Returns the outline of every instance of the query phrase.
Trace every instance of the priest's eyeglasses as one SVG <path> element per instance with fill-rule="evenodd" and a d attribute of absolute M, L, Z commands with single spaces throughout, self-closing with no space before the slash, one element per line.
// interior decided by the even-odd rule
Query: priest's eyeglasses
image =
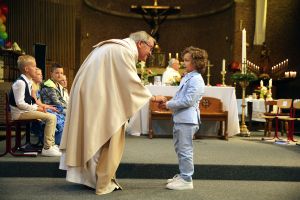
<path fill-rule="evenodd" d="M 153 49 L 153 46 L 149 45 L 146 41 L 142 41 L 143 43 L 147 45 L 150 49 L 151 53 Z"/>

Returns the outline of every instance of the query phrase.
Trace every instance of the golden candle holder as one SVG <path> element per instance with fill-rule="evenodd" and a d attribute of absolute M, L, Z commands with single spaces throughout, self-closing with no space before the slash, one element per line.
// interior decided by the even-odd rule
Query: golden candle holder
<path fill-rule="evenodd" d="M 225 87 L 226 86 L 225 81 L 225 79 L 226 71 L 221 71 L 222 79 L 222 85 L 221 86 Z"/>
<path fill-rule="evenodd" d="M 246 125 L 245 120 L 245 109 L 246 105 L 245 96 L 246 88 L 249 84 L 250 83 L 246 80 L 242 80 L 244 81 L 240 81 L 239 84 L 241 85 L 242 89 L 242 111 L 240 132 L 240 136 L 249 137 L 250 137 L 250 133 Z"/>
<path fill-rule="evenodd" d="M 210 64 L 210 61 L 208 61 L 207 70 L 207 86 L 211 86 L 210 83 L 210 79 L 211 75 L 210 72 L 210 67 L 214 66 Z"/>

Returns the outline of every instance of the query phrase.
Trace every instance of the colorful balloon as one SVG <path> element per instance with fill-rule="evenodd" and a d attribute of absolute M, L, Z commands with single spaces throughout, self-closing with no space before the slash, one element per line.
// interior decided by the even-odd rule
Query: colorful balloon
<path fill-rule="evenodd" d="M 6 40 L 8 36 L 9 35 L 5 32 L 0 32 L 0 38 L 3 38 L 1 39 Z"/>
<path fill-rule="evenodd" d="M 4 40 L 0 38 L 0 46 L 3 47 L 4 47 L 5 41 Z"/>
<path fill-rule="evenodd" d="M 6 16 L 5 15 L 1 15 L 0 17 L 2 21 L 2 23 L 6 23 Z"/>
<path fill-rule="evenodd" d="M 4 24 L 0 24 L 0 32 L 6 32 L 6 26 Z"/>
<path fill-rule="evenodd" d="M 8 6 L 4 4 L 1 6 L 1 10 L 4 15 L 6 15 L 8 12 Z"/>

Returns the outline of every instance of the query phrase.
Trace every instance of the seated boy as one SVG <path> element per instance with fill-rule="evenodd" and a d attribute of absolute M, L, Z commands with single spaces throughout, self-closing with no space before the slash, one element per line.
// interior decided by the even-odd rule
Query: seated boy
<path fill-rule="evenodd" d="M 32 79 L 36 73 L 36 63 L 35 58 L 29 55 L 23 55 L 19 57 L 17 63 L 18 63 L 18 67 L 22 75 L 13 83 L 12 88 L 9 94 L 9 102 L 11 110 L 12 119 L 16 120 L 39 119 L 45 122 L 44 139 L 44 143 L 42 151 L 42 156 L 61 156 L 61 153 L 58 148 L 54 143 L 54 138 L 56 123 L 56 115 L 46 112 L 44 108 L 37 105 L 31 95 Z"/>
<path fill-rule="evenodd" d="M 63 67 L 60 65 L 56 63 L 52 65 L 51 70 L 51 78 L 46 81 L 42 85 L 42 87 L 40 93 L 42 101 L 45 104 L 51 105 L 55 106 L 58 112 L 53 112 L 49 109 L 48 112 L 55 114 L 57 119 L 57 123 L 55 135 L 55 144 L 60 145 L 60 143 L 64 126 L 65 118 L 65 114 L 67 106 L 67 102 L 64 100 L 63 95 L 63 88 L 59 83 L 63 75 Z"/>

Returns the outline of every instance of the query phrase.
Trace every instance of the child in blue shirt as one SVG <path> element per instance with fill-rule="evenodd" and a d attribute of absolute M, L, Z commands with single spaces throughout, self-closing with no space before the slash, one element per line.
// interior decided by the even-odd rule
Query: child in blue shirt
<path fill-rule="evenodd" d="M 187 73 L 181 81 L 178 90 L 175 95 L 171 100 L 161 104 L 163 108 L 171 109 L 173 112 L 173 120 L 174 124 L 173 131 L 173 138 L 175 150 L 178 158 L 180 174 L 175 175 L 172 179 L 168 179 L 166 187 L 173 190 L 178 190 L 193 189 L 192 176 L 194 172 L 193 155 L 193 135 L 199 130 L 200 116 L 199 103 L 204 93 L 205 83 L 200 73 L 204 73 L 207 65 L 207 60 L 208 56 L 205 50 L 194 47 L 192 46 L 185 49 L 182 54 Z"/>

